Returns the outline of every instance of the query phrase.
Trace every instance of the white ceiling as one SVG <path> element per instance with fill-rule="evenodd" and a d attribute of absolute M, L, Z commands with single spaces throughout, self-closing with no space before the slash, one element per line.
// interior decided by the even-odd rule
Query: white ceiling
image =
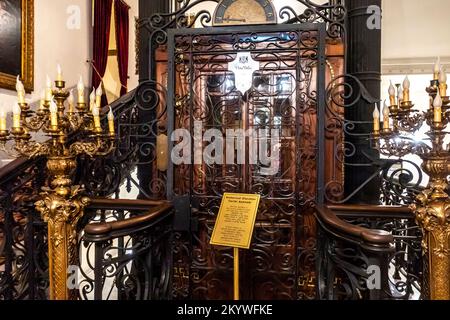
<path fill-rule="evenodd" d="M 431 73 L 432 68 L 437 56 L 441 56 L 443 61 L 447 66 L 448 71 L 450 67 L 450 1 L 446 0 L 383 0 L 382 50 L 383 68 L 384 73 L 396 73 L 395 70 L 400 68 L 400 71 L 412 71 L 407 73 Z"/>

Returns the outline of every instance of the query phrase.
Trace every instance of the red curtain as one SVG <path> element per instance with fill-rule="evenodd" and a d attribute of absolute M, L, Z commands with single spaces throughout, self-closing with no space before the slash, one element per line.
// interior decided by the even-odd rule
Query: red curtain
<path fill-rule="evenodd" d="M 115 15 L 116 37 L 118 58 L 119 72 L 120 77 L 121 87 L 120 95 L 124 95 L 127 91 L 128 72 L 129 52 L 129 11 L 130 7 L 126 3 L 121 0 L 116 0 L 114 6 L 115 4 Z"/>
<path fill-rule="evenodd" d="M 110 29 L 112 10 L 112 6 L 113 0 L 94 0 L 94 17 L 93 40 L 93 63 L 94 69 L 92 73 L 92 85 L 96 88 L 100 85 L 101 79 L 105 74 L 108 58 L 108 54 L 110 33 Z M 105 92 L 102 98 L 102 105 L 106 105 L 107 103 Z"/>

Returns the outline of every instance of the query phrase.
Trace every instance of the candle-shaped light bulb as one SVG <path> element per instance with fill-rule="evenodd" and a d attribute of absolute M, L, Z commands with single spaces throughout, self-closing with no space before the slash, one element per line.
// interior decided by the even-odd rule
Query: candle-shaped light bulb
<path fill-rule="evenodd" d="M 110 106 L 110 110 L 108 114 L 108 123 L 109 131 L 111 135 L 115 134 L 115 128 L 114 123 L 115 117 L 114 119 L 114 114 L 111 107 Z"/>
<path fill-rule="evenodd" d="M 59 81 L 63 81 L 63 77 L 61 65 L 59 63 L 57 66 L 57 76 L 56 80 Z"/>
<path fill-rule="evenodd" d="M 446 83 L 447 81 L 447 75 L 444 69 L 442 68 L 441 67 L 439 78 L 439 82 L 442 83 Z"/>
<path fill-rule="evenodd" d="M 19 105 L 17 104 L 16 103 L 13 107 L 13 128 L 20 128 L 21 126 L 20 120 L 21 116 L 21 109 Z"/>
<path fill-rule="evenodd" d="M 434 80 L 438 80 L 439 78 L 440 68 L 441 70 L 440 62 L 440 58 L 439 56 L 434 66 L 434 70 L 433 72 L 434 76 L 433 78 Z"/>
<path fill-rule="evenodd" d="M 379 132 L 380 128 L 380 113 L 378 108 L 378 104 L 375 104 L 375 109 L 373 113 L 374 128 L 374 132 L 376 133 Z"/>
<path fill-rule="evenodd" d="M 444 69 L 442 68 L 441 68 L 439 76 L 439 90 L 441 97 L 446 97 L 447 95 L 447 75 Z"/>
<path fill-rule="evenodd" d="M 19 76 L 17 76 L 16 81 L 16 88 L 18 100 L 19 105 L 20 104 L 25 104 L 25 91 L 24 86 Z"/>
<path fill-rule="evenodd" d="M 442 122 L 442 105 L 443 103 L 440 94 L 438 93 L 435 98 L 433 103 L 434 111 L 434 121 L 435 123 L 439 123 Z"/>
<path fill-rule="evenodd" d="M 94 119 L 94 125 L 95 129 L 101 129 L 100 116 L 100 109 L 96 106 L 94 105 L 92 112 Z"/>
<path fill-rule="evenodd" d="M 49 103 L 52 99 L 52 85 L 50 77 L 47 74 L 46 79 L 46 99 Z"/>
<path fill-rule="evenodd" d="M 74 99 L 73 89 L 71 89 L 70 92 L 70 94 L 68 98 L 69 109 L 68 112 L 70 113 L 74 113 L 75 97 Z"/>
<path fill-rule="evenodd" d="M 1 107 L 0 110 L 0 131 L 1 131 L 5 132 L 6 130 L 6 115 L 3 109 L 3 107 Z"/>
<path fill-rule="evenodd" d="M 45 108 L 46 100 L 46 91 L 44 90 L 41 91 L 40 100 L 40 104 L 39 109 L 42 110 Z"/>
<path fill-rule="evenodd" d="M 55 128 L 58 127 L 58 108 L 56 103 L 53 99 L 53 96 L 51 99 L 50 106 L 51 122 L 51 127 Z"/>
<path fill-rule="evenodd" d="M 408 77 L 409 76 L 406 76 L 403 82 L 403 87 L 404 89 L 409 90 L 410 88 L 410 81 Z"/>
<path fill-rule="evenodd" d="M 395 89 L 392 83 L 392 81 L 390 81 L 390 84 L 388 92 L 389 93 L 390 101 L 391 106 L 396 105 L 395 93 Z"/>
<path fill-rule="evenodd" d="M 81 74 L 77 85 L 78 99 L 78 104 L 84 104 L 85 102 L 85 89 L 83 81 Z"/>
<path fill-rule="evenodd" d="M 404 99 L 403 90 L 399 90 L 398 96 L 399 104 L 401 104 L 399 103 L 404 101 Z"/>
<path fill-rule="evenodd" d="M 96 91 L 96 105 L 100 110 L 101 106 L 101 101 L 103 93 L 102 87 L 102 83 L 100 83 L 100 84 Z"/>
<path fill-rule="evenodd" d="M 409 76 L 406 76 L 403 82 L 403 100 L 408 102 L 409 100 L 410 102 L 410 81 L 408 77 Z"/>
<path fill-rule="evenodd" d="M 98 108 L 94 107 L 92 111 L 92 115 L 95 117 L 99 117 L 100 113 Z"/>
<path fill-rule="evenodd" d="M 95 89 L 93 89 L 89 97 L 90 109 L 91 113 L 92 112 L 95 105 L 96 105 L 95 100 L 96 102 L 96 94 Z"/>
<path fill-rule="evenodd" d="M 19 74 L 16 79 L 16 91 L 20 91 L 23 90 L 23 85 L 20 79 L 20 78 Z"/>
<path fill-rule="evenodd" d="M 389 115 L 390 113 L 389 108 L 385 101 L 383 111 L 383 129 L 389 129 Z"/>

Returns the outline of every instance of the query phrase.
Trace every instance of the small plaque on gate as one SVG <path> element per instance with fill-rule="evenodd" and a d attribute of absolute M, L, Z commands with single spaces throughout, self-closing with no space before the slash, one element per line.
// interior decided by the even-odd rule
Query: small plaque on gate
<path fill-rule="evenodd" d="M 254 72 L 259 70 L 260 68 L 259 62 L 255 61 L 252 57 L 250 52 L 238 52 L 235 60 L 229 63 L 228 70 L 235 74 L 235 88 L 239 91 L 244 95 L 252 86 L 253 82 L 253 76 Z"/>
<path fill-rule="evenodd" d="M 224 246 L 236 248 L 249 249 L 250 247 L 257 214 L 260 200 L 260 196 L 252 194 L 239 194 L 225 193 L 223 197 L 220 209 L 210 243 L 214 245 Z"/>

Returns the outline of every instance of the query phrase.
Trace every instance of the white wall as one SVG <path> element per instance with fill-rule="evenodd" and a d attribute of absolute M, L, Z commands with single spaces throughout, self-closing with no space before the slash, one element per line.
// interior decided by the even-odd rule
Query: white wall
<path fill-rule="evenodd" d="M 450 1 L 438 0 L 383 0 L 382 48 L 383 74 L 415 73 L 430 74 L 437 56 L 441 57 L 448 70 L 450 69 L 450 34 L 449 30 L 450 24 L 448 16 L 450 12 Z"/>
<path fill-rule="evenodd" d="M 53 80 L 56 75 L 56 67 L 58 63 L 62 66 L 67 88 L 75 86 L 81 74 L 85 80 L 87 86 L 90 78 L 89 66 L 86 60 L 90 59 L 91 55 L 90 34 L 91 36 L 91 18 L 90 16 L 91 0 L 35 0 L 35 53 L 34 70 L 35 76 L 34 87 L 35 89 L 33 93 L 26 96 L 28 102 L 34 102 L 39 99 L 41 90 L 45 85 L 47 73 Z M 66 25 L 70 15 L 67 11 L 73 5 L 79 6 L 81 17 L 81 23 L 79 29 L 70 30 Z M 16 93 L 5 89 L 0 89 L 0 104 L 4 104 L 5 110 L 10 111 L 13 105 L 16 101 Z"/>

